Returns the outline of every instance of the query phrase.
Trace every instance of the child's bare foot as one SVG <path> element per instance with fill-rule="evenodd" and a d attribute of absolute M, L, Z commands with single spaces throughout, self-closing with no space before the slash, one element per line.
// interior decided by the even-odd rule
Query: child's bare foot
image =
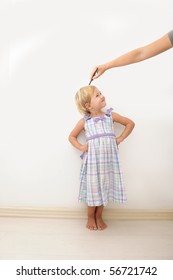
<path fill-rule="evenodd" d="M 91 230 L 97 230 L 97 226 L 96 223 L 95 218 L 92 218 L 88 217 L 88 219 L 86 227 Z"/>
<path fill-rule="evenodd" d="M 95 215 L 96 207 L 94 206 L 92 207 L 88 206 L 88 219 L 86 227 L 90 230 L 97 230 L 97 226 L 96 224 Z"/>
<path fill-rule="evenodd" d="M 107 226 L 102 219 L 103 218 L 96 218 L 96 222 L 98 230 L 103 230 L 107 228 Z"/>
<path fill-rule="evenodd" d="M 97 229 L 99 230 L 103 230 L 107 228 L 107 226 L 104 222 L 102 218 L 102 214 L 104 207 L 102 204 L 100 207 L 99 205 L 96 209 L 96 221 Z"/>

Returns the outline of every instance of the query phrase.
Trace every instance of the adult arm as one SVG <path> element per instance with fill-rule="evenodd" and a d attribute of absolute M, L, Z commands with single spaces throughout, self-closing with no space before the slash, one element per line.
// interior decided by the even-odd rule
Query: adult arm
<path fill-rule="evenodd" d="M 95 79 L 102 75 L 105 71 L 112 68 L 117 67 L 123 66 L 139 62 L 150 58 L 160 54 L 169 49 L 173 46 L 173 30 L 159 39 L 145 46 L 138 48 L 118 57 L 113 60 L 101 65 L 97 65 L 92 71 L 91 74 L 91 79 Z M 94 74 L 96 70 L 97 68 L 97 72 Z"/>

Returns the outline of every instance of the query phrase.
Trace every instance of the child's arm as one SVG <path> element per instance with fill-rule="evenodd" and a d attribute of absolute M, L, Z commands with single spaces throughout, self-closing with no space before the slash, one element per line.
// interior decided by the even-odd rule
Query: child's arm
<path fill-rule="evenodd" d="M 80 133 L 84 128 L 84 123 L 85 123 L 84 119 L 81 119 L 76 125 L 72 131 L 71 132 L 68 138 L 71 144 L 76 148 L 81 151 L 87 152 L 88 150 L 88 146 L 87 144 L 83 145 L 79 143 L 79 140 L 78 142 L 77 138 Z"/>
<path fill-rule="evenodd" d="M 135 123 L 131 120 L 128 118 L 122 116 L 118 114 L 113 112 L 112 115 L 113 121 L 121 124 L 125 126 L 124 130 L 121 135 L 116 138 L 116 141 L 117 145 L 121 143 L 125 138 L 127 138 L 132 131 L 135 125 Z"/>

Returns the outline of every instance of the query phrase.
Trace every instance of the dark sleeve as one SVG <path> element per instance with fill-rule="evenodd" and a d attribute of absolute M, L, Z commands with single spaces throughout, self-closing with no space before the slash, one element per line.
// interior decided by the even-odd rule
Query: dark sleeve
<path fill-rule="evenodd" d="M 168 31 L 168 35 L 173 46 L 173 31 L 172 29 L 169 33 Z"/>

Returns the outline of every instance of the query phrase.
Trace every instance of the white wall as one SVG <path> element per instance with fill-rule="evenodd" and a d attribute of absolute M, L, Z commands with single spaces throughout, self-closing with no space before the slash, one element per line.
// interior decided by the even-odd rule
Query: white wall
<path fill-rule="evenodd" d="M 1 4 L 0 83 L 1 90 L 0 116 L 0 207 L 12 206 L 29 207 L 85 207 L 84 204 L 79 204 L 77 200 L 79 186 L 80 152 L 74 149 L 67 140 L 69 133 L 77 121 L 81 117 L 75 106 L 74 97 L 76 90 L 89 82 L 89 75 L 94 65 L 103 63 L 129 50 L 148 43 L 160 37 L 173 28 L 173 20 L 172 16 L 173 2 L 168 0 L 136 0 L 129 1 L 108 0 L 104 1 L 56 0 L 3 0 Z M 173 208 L 173 81 L 172 77 L 173 69 L 173 49 L 157 57 L 141 63 L 108 71 L 94 83 L 106 96 L 108 106 L 113 107 L 116 112 L 129 117 L 135 121 L 136 125 L 134 132 L 120 147 L 120 153 L 128 198 L 128 202 L 123 206 L 114 206 L 110 203 L 109 207 L 169 209 Z M 121 127 L 116 127 L 119 132 Z"/>

